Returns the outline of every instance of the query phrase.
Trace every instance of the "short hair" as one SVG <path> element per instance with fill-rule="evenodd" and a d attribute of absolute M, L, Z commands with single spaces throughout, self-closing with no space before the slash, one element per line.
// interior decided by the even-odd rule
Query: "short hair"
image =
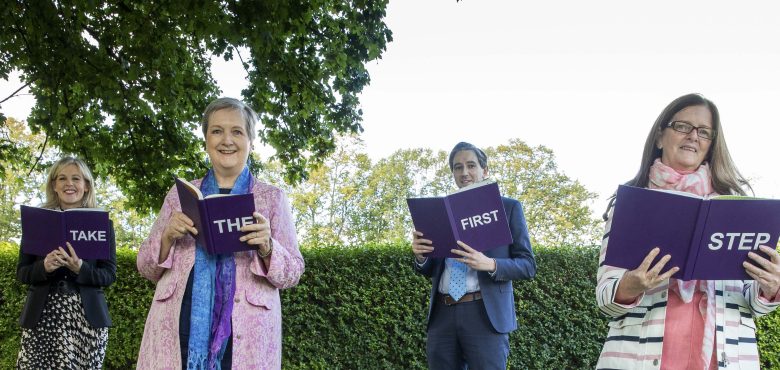
<path fill-rule="evenodd" d="M 201 125 L 204 138 L 206 137 L 208 128 L 208 122 L 210 115 L 216 111 L 225 109 L 238 110 L 245 122 L 247 132 L 250 142 L 254 142 L 256 135 L 256 127 L 258 120 L 257 114 L 253 109 L 243 102 L 237 99 L 228 97 L 221 97 L 211 102 L 206 108 L 203 113 L 201 121 Z"/>
<path fill-rule="evenodd" d="M 70 156 L 66 156 L 54 163 L 49 169 L 45 191 L 46 195 L 46 200 L 42 206 L 44 208 L 54 209 L 60 207 L 60 200 L 57 194 L 54 190 L 54 184 L 58 175 L 66 166 L 73 165 L 77 166 L 87 186 L 82 200 L 81 208 L 96 208 L 96 199 L 94 187 L 94 180 L 90 170 L 86 163 L 80 159 Z"/>
<path fill-rule="evenodd" d="M 693 93 L 682 96 L 669 103 L 657 118 L 648 135 L 645 143 L 639 170 L 633 179 L 626 184 L 639 187 L 647 187 L 649 183 L 649 170 L 656 158 L 662 157 L 662 149 L 657 148 L 657 142 L 674 115 L 685 108 L 693 106 L 704 106 L 711 112 L 714 136 L 708 152 L 703 160 L 709 163 L 712 179 L 713 189 L 720 194 L 735 194 L 746 195 L 744 187 L 752 190 L 748 182 L 737 169 L 728 151 L 719 115 L 718 109 L 714 103 L 700 94 Z"/>
<path fill-rule="evenodd" d="M 449 155 L 449 165 L 451 172 L 453 169 L 454 163 L 453 163 L 455 155 L 460 151 L 469 150 L 474 152 L 480 165 L 483 169 L 487 168 L 487 157 L 485 153 L 480 149 L 474 145 L 466 142 L 459 142 L 451 151 Z"/>

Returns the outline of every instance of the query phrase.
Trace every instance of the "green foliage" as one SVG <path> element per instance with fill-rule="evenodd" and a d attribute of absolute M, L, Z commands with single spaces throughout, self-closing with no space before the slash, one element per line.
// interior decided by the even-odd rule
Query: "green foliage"
<path fill-rule="evenodd" d="M 194 133 L 201 112 L 219 93 L 210 71 L 210 55 L 241 59 L 249 84 L 242 97 L 261 113 L 260 138 L 274 147 L 291 183 L 305 178 L 309 165 L 326 157 L 334 150 L 333 133 L 356 133 L 362 131 L 358 95 L 370 80 L 364 64 L 379 57 L 393 37 L 383 21 L 387 1 L 287 0 L 242 1 L 208 0 L 192 4 L 183 1 L 129 2 L 78 0 L 65 2 L 49 0 L 36 1 L 10 0 L 0 5 L 0 79 L 7 79 L 11 71 L 18 70 L 37 101 L 28 122 L 34 132 L 45 132 L 51 141 L 65 152 L 74 153 L 85 159 L 97 176 L 114 176 L 132 207 L 144 212 L 158 209 L 171 183 L 171 172 L 191 179 L 203 174 L 206 166 L 202 144 Z M 0 140 L 0 160 L 16 156 L 16 146 Z"/>
<path fill-rule="evenodd" d="M 373 242 L 392 242 L 408 238 L 412 225 L 405 198 L 411 197 L 442 196 L 454 190 L 454 183 L 447 162 L 447 153 L 423 148 L 401 149 L 375 162 L 368 158 L 360 141 L 348 137 L 340 140 L 338 150 L 319 167 L 313 170 L 309 179 L 288 191 L 296 219 L 296 227 L 306 245 L 320 246 L 335 245 L 360 245 Z M 529 224 L 538 226 L 530 229 L 532 243 L 551 246 L 564 245 L 586 245 L 595 243 L 599 238 L 600 221 L 593 218 L 587 203 L 597 196 L 579 183 L 559 171 L 552 150 L 543 146 L 531 147 L 518 139 L 510 139 L 506 145 L 487 148 L 489 176 L 499 182 L 503 195 L 523 201 L 525 215 Z M 279 168 L 279 163 L 268 162 L 264 168 Z"/>
<path fill-rule="evenodd" d="M 407 243 L 346 248 L 335 247 L 303 249 L 307 269 L 298 286 L 282 292 L 283 326 L 283 365 L 285 369 L 359 368 L 364 369 L 385 368 L 426 369 L 425 344 L 425 324 L 430 284 L 428 279 L 413 272 L 411 253 Z M 593 369 L 607 331 L 607 321 L 596 308 L 594 293 L 597 249 L 569 247 L 543 248 L 535 249 L 539 272 L 534 280 L 515 282 L 519 328 L 510 335 L 510 367 L 514 369 Z M 135 252 L 120 248 L 117 256 L 119 280 L 106 291 L 114 326 L 110 331 L 109 346 L 105 364 L 105 369 L 122 369 L 133 368 L 154 286 L 138 275 L 135 266 Z M 0 242 L 0 368 L 13 368 L 19 344 L 18 316 L 24 300 L 25 288 L 14 280 L 18 248 L 12 244 Z M 776 312 L 758 320 L 759 347 L 763 369 L 780 369 L 780 313 Z"/>

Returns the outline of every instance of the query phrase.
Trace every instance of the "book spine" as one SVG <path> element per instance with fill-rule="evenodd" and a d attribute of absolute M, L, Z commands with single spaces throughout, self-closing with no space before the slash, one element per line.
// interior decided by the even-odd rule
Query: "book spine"
<path fill-rule="evenodd" d="M 460 236 L 452 211 L 449 197 L 445 197 L 444 202 L 445 208 L 447 212 L 448 222 L 452 231 L 452 236 L 453 234 L 455 242 L 461 240 Z M 451 247 L 453 248 L 457 248 L 457 244 Z"/>
<path fill-rule="evenodd" d="M 212 222 L 209 217 L 208 207 L 206 200 L 198 200 L 198 211 L 200 215 L 201 221 L 201 231 L 204 235 L 202 237 L 205 245 L 203 246 L 209 254 L 215 254 L 214 246 L 214 242 L 210 231 Z"/>
<path fill-rule="evenodd" d="M 69 238 L 68 231 L 67 212 L 60 212 L 59 215 L 59 227 L 61 231 L 59 238 L 59 244 L 53 248 L 60 246 L 67 251 L 68 249 L 66 243 L 70 241 L 70 236 Z"/>
<path fill-rule="evenodd" d="M 700 205 L 696 224 L 689 247 L 688 255 L 686 259 L 682 280 L 692 280 L 700 250 L 703 246 L 702 239 L 709 213 L 709 209 L 711 204 L 711 200 L 702 200 Z"/>

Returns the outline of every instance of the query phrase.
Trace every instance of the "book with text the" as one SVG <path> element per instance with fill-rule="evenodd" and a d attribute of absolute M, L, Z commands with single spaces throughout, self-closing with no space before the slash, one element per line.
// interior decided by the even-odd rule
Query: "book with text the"
<path fill-rule="evenodd" d="M 456 242 L 461 241 L 480 252 L 512 243 L 512 238 L 497 182 L 488 180 L 470 185 L 444 197 L 406 198 L 415 230 L 423 233 L 423 238 L 431 240 L 434 251 L 428 254 L 429 257 L 461 257 L 450 252 L 450 249 L 460 249 Z"/>
<path fill-rule="evenodd" d="M 21 248 L 24 253 L 40 256 L 45 256 L 60 246 L 67 251 L 66 242 L 70 242 L 79 258 L 86 259 L 109 259 L 111 244 L 110 224 L 108 212 L 101 209 L 87 208 L 72 208 L 65 211 L 21 205 L 21 223 L 22 229 Z"/>
<path fill-rule="evenodd" d="M 176 185 L 182 211 L 186 215 L 192 220 L 198 232 L 194 237 L 206 250 L 210 254 L 227 254 L 240 251 L 249 251 L 257 249 L 238 239 L 245 234 L 239 230 L 245 225 L 254 223 L 253 214 L 255 210 L 253 194 L 215 194 L 204 197 L 199 188 L 186 180 L 176 178 Z"/>
<path fill-rule="evenodd" d="M 776 249 L 780 232 L 780 200 L 764 199 L 736 196 L 718 196 L 706 199 L 689 193 L 647 189 L 621 185 L 618 189 L 604 264 L 633 270 L 638 267 L 649 252 L 657 246 L 661 250 L 654 263 L 668 253 L 671 257 L 663 271 L 676 266 L 681 269 L 672 276 L 683 280 L 701 279 L 712 280 L 750 280 L 741 263 L 751 260 L 746 256 L 751 250 L 768 259 L 758 248 L 760 244 Z"/>

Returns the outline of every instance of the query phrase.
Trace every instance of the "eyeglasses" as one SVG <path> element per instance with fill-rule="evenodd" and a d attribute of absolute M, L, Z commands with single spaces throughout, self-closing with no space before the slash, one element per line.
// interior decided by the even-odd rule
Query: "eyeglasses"
<path fill-rule="evenodd" d="M 698 137 L 702 139 L 708 140 L 712 140 L 716 132 L 711 128 L 704 126 L 697 127 L 688 122 L 682 121 L 671 121 L 665 126 L 671 128 L 675 131 L 682 133 L 687 134 L 695 129 Z"/>

